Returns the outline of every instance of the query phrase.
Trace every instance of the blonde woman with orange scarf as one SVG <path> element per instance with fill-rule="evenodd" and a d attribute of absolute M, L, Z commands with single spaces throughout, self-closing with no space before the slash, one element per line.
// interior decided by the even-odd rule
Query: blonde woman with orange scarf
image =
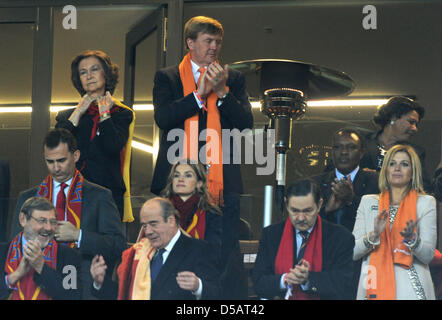
<path fill-rule="evenodd" d="M 359 206 L 353 233 L 355 237 L 354 260 L 363 259 L 357 295 L 357 299 L 382 300 L 434 300 L 435 296 L 433 283 L 428 265 L 434 257 L 437 236 L 436 227 L 436 200 L 423 192 L 421 166 L 419 158 L 413 148 L 407 145 L 396 145 L 387 152 L 380 172 L 379 183 L 380 195 L 367 195 L 363 197 Z"/>

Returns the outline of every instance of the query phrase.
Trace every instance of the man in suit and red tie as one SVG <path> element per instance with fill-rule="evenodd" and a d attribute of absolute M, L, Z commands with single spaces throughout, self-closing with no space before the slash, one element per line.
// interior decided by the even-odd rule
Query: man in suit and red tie
<path fill-rule="evenodd" d="M 283 222 L 266 227 L 263 231 L 253 274 L 254 288 L 256 293 L 261 297 L 271 299 L 277 297 L 296 300 L 319 299 L 345 299 L 351 290 L 353 267 L 352 254 L 353 256 L 354 239 L 353 235 L 343 227 L 326 221 L 319 216 L 319 211 L 323 202 L 319 188 L 315 182 L 309 179 L 295 181 L 287 190 L 285 201 L 288 214 L 288 218 Z"/>
<path fill-rule="evenodd" d="M 119 213 L 111 194 L 110 190 L 90 182 L 84 178 L 76 168 L 76 163 L 80 156 L 74 136 L 67 129 L 54 129 L 47 134 L 43 143 L 44 157 L 49 174 L 40 185 L 21 192 L 18 199 L 12 226 L 12 238 L 22 229 L 19 222 L 20 208 L 27 199 L 34 196 L 44 197 L 53 203 L 56 210 L 58 223 L 54 235 L 56 242 L 74 248 L 80 253 L 82 261 L 80 278 L 83 284 L 83 299 L 91 299 L 90 288 L 93 282 L 89 272 L 91 260 L 97 253 L 107 257 L 108 261 L 113 264 L 120 256 L 126 245 L 126 241 L 122 231 L 122 226 Z"/>

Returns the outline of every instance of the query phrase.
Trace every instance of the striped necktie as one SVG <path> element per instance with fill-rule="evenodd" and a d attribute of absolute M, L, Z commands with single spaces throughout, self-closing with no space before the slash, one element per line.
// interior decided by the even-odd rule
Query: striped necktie
<path fill-rule="evenodd" d="M 302 242 L 299 250 L 297 256 L 297 262 L 298 262 L 302 259 L 304 255 L 307 242 L 309 236 L 309 232 L 307 231 L 300 231 L 299 234 L 302 238 Z"/>

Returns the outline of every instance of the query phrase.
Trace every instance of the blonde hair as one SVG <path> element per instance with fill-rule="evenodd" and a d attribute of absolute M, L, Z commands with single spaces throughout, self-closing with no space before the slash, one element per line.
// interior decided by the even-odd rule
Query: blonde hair
<path fill-rule="evenodd" d="M 379 188 L 382 193 L 389 190 L 391 188 L 387 178 L 387 169 L 391 161 L 397 152 L 404 152 L 409 156 L 411 163 L 412 174 L 411 181 L 409 184 L 405 194 L 406 194 L 412 189 L 421 194 L 425 193 L 423 189 L 422 168 L 420 160 L 418 156 L 413 147 L 409 145 L 402 145 L 398 144 L 389 149 L 384 158 L 382 166 L 379 177 Z"/>
<path fill-rule="evenodd" d="M 210 209 L 215 212 L 221 214 L 220 208 L 214 204 L 213 198 L 208 189 L 207 185 L 207 181 L 206 172 L 204 167 L 200 162 L 196 163 L 187 159 L 182 159 L 173 164 L 170 170 L 167 181 L 166 186 L 163 190 L 161 194 L 164 198 L 169 198 L 176 193 L 173 190 L 173 184 L 174 174 L 177 167 L 182 164 L 186 164 L 190 166 L 194 172 L 196 176 L 198 182 L 201 181 L 202 185 L 200 188 L 196 187 L 195 193 L 199 194 L 200 198 L 198 205 L 198 208 L 206 211 Z"/>

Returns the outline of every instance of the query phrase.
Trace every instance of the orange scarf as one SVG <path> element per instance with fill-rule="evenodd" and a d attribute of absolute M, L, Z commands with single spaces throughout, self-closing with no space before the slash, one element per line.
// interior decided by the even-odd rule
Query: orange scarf
<path fill-rule="evenodd" d="M 406 222 L 411 219 L 416 220 L 417 196 L 416 190 L 412 190 L 402 199 L 390 232 L 390 222 L 388 217 L 386 228 L 380 237 L 380 244 L 370 255 L 370 270 L 375 270 L 375 282 L 373 283 L 373 278 L 367 277 L 367 299 L 386 300 L 396 300 L 396 295 L 394 265 L 398 265 L 405 269 L 409 269 L 413 261 L 412 253 L 403 242 L 403 238 L 399 233 L 406 227 Z M 385 210 L 389 213 L 390 203 L 390 196 L 388 190 L 379 195 L 379 212 Z"/>
<path fill-rule="evenodd" d="M 16 283 L 16 290 L 13 291 L 9 298 L 12 300 L 46 300 L 51 299 L 41 288 L 35 284 L 33 278 L 35 270 L 32 267 L 31 270 L 22 278 Z M 9 275 L 10 274 L 17 270 L 18 267 L 22 258 L 22 242 L 23 232 L 20 232 L 13 240 L 10 245 L 5 267 L 5 273 Z M 44 261 L 50 268 L 56 269 L 58 245 L 52 238 L 47 246 L 43 249 Z"/>
<path fill-rule="evenodd" d="M 223 180 L 222 145 L 220 116 L 217 104 L 218 96 L 212 91 L 207 98 L 207 112 L 206 157 L 207 166 L 209 167 L 209 172 L 207 177 L 208 181 L 208 188 L 213 197 L 217 205 L 222 204 Z M 184 147 L 185 157 L 196 160 L 198 157 L 198 150 L 199 132 L 198 128 L 199 112 L 193 116 L 185 120 L 185 135 Z M 179 66 L 180 77 L 183 85 L 183 93 L 185 97 L 196 90 L 196 85 L 192 70 L 190 52 L 183 59 Z"/>

